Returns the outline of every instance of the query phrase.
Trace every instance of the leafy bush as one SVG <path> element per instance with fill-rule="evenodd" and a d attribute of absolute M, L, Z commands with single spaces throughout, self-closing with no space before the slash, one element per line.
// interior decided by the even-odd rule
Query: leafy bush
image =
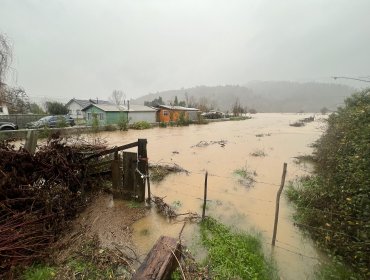
<path fill-rule="evenodd" d="M 330 115 L 327 130 L 317 142 L 314 150 L 315 164 L 315 176 L 302 180 L 288 190 L 288 197 L 295 202 L 298 208 L 296 217 L 303 226 L 319 244 L 328 249 L 335 255 L 337 259 L 342 260 L 366 278 L 370 277 L 369 265 L 370 261 L 369 247 L 370 229 L 370 156 L 369 136 L 370 132 L 370 88 L 362 92 L 357 93 L 345 100 L 345 107 L 339 108 L 337 112 Z"/>
<path fill-rule="evenodd" d="M 168 125 L 164 122 L 160 122 L 159 125 L 159 127 L 164 128 L 168 127 L 166 126 Z"/>
<path fill-rule="evenodd" d="M 136 122 L 131 125 L 132 130 L 133 129 L 137 129 L 140 130 L 147 129 L 151 128 L 151 124 L 145 121 L 138 121 L 140 122 Z"/>

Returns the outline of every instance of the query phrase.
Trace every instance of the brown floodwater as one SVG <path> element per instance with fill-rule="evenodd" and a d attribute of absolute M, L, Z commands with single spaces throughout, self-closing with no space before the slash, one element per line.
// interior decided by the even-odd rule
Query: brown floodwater
<path fill-rule="evenodd" d="M 132 130 L 101 133 L 99 137 L 106 140 L 110 146 L 120 145 L 135 141 L 139 138 L 146 138 L 148 142 L 148 155 L 150 163 L 176 163 L 191 173 L 170 174 L 162 182 L 150 184 L 153 195 L 164 197 L 168 204 L 176 206 L 179 213 L 191 211 L 201 213 L 205 171 L 209 172 L 208 183 L 208 204 L 206 214 L 219 219 L 224 223 L 239 229 L 259 234 L 263 243 L 266 255 L 272 255 L 276 262 L 282 279 L 304 279 L 311 278 L 315 268 L 323 258 L 310 239 L 305 238 L 292 221 L 293 209 L 284 195 L 281 196 L 280 211 L 276 246 L 272 250 L 271 245 L 276 195 L 279 186 L 284 162 L 288 163 L 287 182 L 307 172 L 310 167 L 295 163 L 295 156 L 312 153 L 310 146 L 321 134 L 324 126 L 323 117 L 319 116 L 312 122 L 303 127 L 293 127 L 288 125 L 311 114 L 255 114 L 252 119 L 243 121 L 216 122 L 205 125 L 194 125 L 187 127 L 154 128 L 140 131 Z M 153 208 L 150 214 L 133 225 L 133 240 L 142 257 L 148 252 L 160 235 L 178 236 L 183 223 L 172 223 L 158 214 Z M 204 257 L 204 253 L 199 247 L 198 229 L 196 225 L 186 225 L 183 236 L 188 246 L 194 251 L 198 258 Z M 247 187 L 240 183 L 234 171 L 241 168 L 256 172 L 254 187 Z M 208 146 L 195 146 L 202 141 L 216 141 Z M 224 146 L 216 142 L 220 140 L 226 141 Z M 254 151 L 265 156 L 253 156 Z"/>

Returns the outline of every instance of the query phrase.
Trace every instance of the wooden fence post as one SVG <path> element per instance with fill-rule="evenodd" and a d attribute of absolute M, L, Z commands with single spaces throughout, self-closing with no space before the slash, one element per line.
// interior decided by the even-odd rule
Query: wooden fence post
<path fill-rule="evenodd" d="M 120 161 L 120 157 L 117 150 L 114 153 L 114 159 L 111 164 L 112 180 L 112 186 L 113 190 L 117 193 L 122 192 L 122 181 Z"/>
<path fill-rule="evenodd" d="M 138 178 L 137 182 L 138 188 L 137 193 L 138 199 L 137 197 L 138 202 L 144 202 L 145 200 L 145 178 L 141 178 L 142 174 L 146 174 L 147 156 L 147 139 L 138 139 L 138 169 L 141 174 L 137 174 Z"/>
<path fill-rule="evenodd" d="M 277 230 L 279 214 L 279 209 L 280 197 L 285 183 L 285 179 L 287 170 L 287 163 L 284 163 L 283 170 L 280 187 L 277 193 L 276 201 L 276 205 L 275 216 L 273 233 L 272 242 L 272 246 L 276 246 L 275 245 Z"/>
<path fill-rule="evenodd" d="M 147 185 L 148 189 L 147 187 L 148 193 L 148 202 L 150 205 L 151 201 L 151 191 L 150 184 L 149 169 L 149 165 L 147 160 L 147 164 L 146 168 L 147 172 L 146 173 Z"/>
<path fill-rule="evenodd" d="M 33 130 L 29 130 L 27 133 L 26 139 L 24 147 L 30 154 L 34 154 L 34 153 L 36 149 L 38 135 L 37 131 Z"/>
<path fill-rule="evenodd" d="M 202 220 L 204 220 L 205 216 L 206 205 L 207 197 L 207 183 L 208 175 L 208 171 L 206 171 L 205 176 L 204 194 L 204 200 L 203 207 L 202 216 Z"/>

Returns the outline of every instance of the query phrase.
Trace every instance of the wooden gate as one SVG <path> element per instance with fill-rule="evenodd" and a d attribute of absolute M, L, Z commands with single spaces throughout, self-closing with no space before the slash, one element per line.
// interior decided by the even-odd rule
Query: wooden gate
<path fill-rule="evenodd" d="M 145 198 L 145 184 L 147 176 L 148 165 L 147 152 L 147 139 L 138 139 L 139 141 L 128 144 L 112 148 L 86 157 L 85 160 L 91 161 L 89 162 L 87 174 L 111 173 L 111 176 L 113 192 L 114 197 L 117 197 L 127 199 L 134 199 L 139 202 L 144 202 Z M 137 153 L 131 152 L 123 152 L 123 151 L 137 146 Z"/>

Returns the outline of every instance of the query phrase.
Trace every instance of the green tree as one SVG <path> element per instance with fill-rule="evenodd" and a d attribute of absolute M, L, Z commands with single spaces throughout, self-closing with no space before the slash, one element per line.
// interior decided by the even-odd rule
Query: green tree
<path fill-rule="evenodd" d="M 36 103 L 30 103 L 30 112 L 34 114 L 45 114 L 44 110 Z"/>
<path fill-rule="evenodd" d="M 178 106 L 179 104 L 177 96 L 175 96 L 174 103 L 173 104 L 174 106 Z"/>
<path fill-rule="evenodd" d="M 69 111 L 67 107 L 63 104 L 59 102 L 46 102 L 45 104 L 47 112 L 52 115 L 61 115 L 68 114 Z"/>
<path fill-rule="evenodd" d="M 163 105 L 166 103 L 164 103 L 162 98 L 160 95 L 159 97 L 154 99 L 154 100 L 150 101 L 146 101 L 145 100 L 144 105 L 147 106 L 155 107 L 159 105 Z"/>
<path fill-rule="evenodd" d="M 178 106 L 186 107 L 186 102 L 184 101 L 179 101 Z"/>

